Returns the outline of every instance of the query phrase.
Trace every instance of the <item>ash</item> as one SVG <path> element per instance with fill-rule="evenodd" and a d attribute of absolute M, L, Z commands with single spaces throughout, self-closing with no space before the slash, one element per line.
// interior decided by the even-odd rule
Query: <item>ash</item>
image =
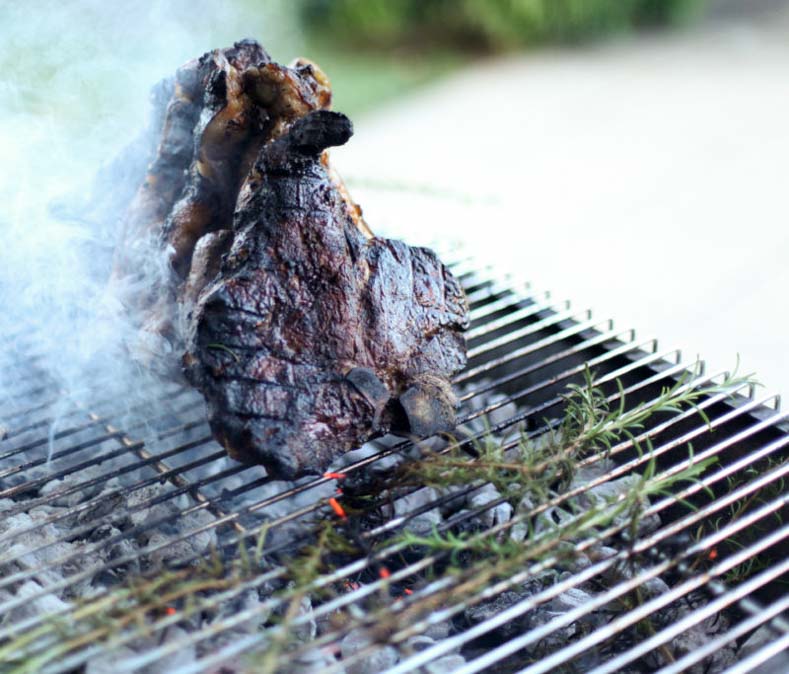
<path fill-rule="evenodd" d="M 7 410 L 0 462 L 0 630 L 44 616 L 66 615 L 87 600 L 126 585 L 131 579 L 198 566 L 210 559 L 235 557 L 236 525 L 251 529 L 267 522 L 275 523 L 264 541 L 265 559 L 286 563 L 309 529 L 332 516 L 312 506 L 333 496 L 338 485 L 331 479 L 310 487 L 314 477 L 288 483 L 267 478 L 264 468 L 234 463 L 210 437 L 201 400 L 195 393 L 174 385 L 163 387 L 161 399 L 115 419 L 112 411 L 116 401 L 57 396 L 55 403 L 42 373 L 22 402 Z M 365 613 L 381 606 L 381 593 L 351 601 L 338 626 L 339 612 L 320 612 L 320 596 L 303 596 L 290 618 L 297 618 L 288 648 L 299 646 L 290 662 L 292 672 L 315 672 L 334 666 L 348 674 L 376 674 L 430 648 L 442 651 L 419 671 L 450 672 L 493 648 L 596 600 L 605 591 L 649 567 L 651 561 L 635 559 L 612 566 L 606 576 L 573 586 L 472 641 L 444 649 L 440 644 L 569 578 L 595 562 L 617 555 L 627 541 L 607 540 L 508 589 L 485 601 L 471 605 L 443 620 L 429 620 L 426 627 L 395 646 L 381 642 L 380 635 L 363 625 Z M 168 672 L 227 651 L 213 672 L 246 672 L 270 643 L 265 635 L 283 621 L 283 606 L 271 606 L 271 598 L 284 587 L 275 580 L 251 584 L 203 611 L 183 611 L 177 623 L 86 658 L 86 674 L 114 671 L 120 661 L 147 673 Z M 490 483 L 464 489 L 404 488 L 386 487 L 378 496 L 378 506 L 361 520 L 362 530 L 402 517 L 405 530 L 424 536 L 442 526 L 455 533 L 484 531 L 534 507 L 527 499 L 513 507 Z M 603 605 L 529 645 L 502 663 L 500 671 L 513 671 L 542 658 L 603 626 L 629 609 L 632 596 Z M 425 451 L 442 448 L 442 441 L 394 452 L 403 442 L 384 437 L 342 457 L 331 469 L 338 474 L 355 462 L 388 453 L 360 472 L 360 480 L 376 484 Z M 665 650 L 656 650 L 627 672 L 652 671 L 697 648 L 729 627 L 726 615 L 715 615 L 682 634 Z M 544 511 L 532 525 L 547 530 L 582 509 L 631 489 L 638 474 L 601 483 L 563 505 Z M 502 402 L 499 408 L 460 427 L 458 433 L 478 434 L 522 411 L 498 393 L 489 393 L 471 398 L 465 414 Z M 576 659 L 564 671 L 583 672 L 644 638 L 635 630 Z M 709 598 L 693 595 L 652 614 L 652 628 L 658 630 L 679 620 Z M 429 585 L 434 568 L 403 583 L 391 583 L 385 591 L 393 602 Z M 734 647 L 725 647 L 691 672 L 722 672 L 738 658 Z M 653 578 L 638 588 L 641 602 L 666 593 L 679 577 Z M 606 474 L 615 464 L 605 459 L 576 473 L 572 487 L 581 486 Z M 338 584 L 337 593 L 350 595 L 377 579 L 371 569 Z M 522 523 L 506 528 L 506 536 L 516 542 L 525 540 L 529 529 Z M 660 528 L 662 523 L 657 516 L 640 521 L 640 536 Z M 254 637 L 248 653 L 231 653 L 234 645 Z M 147 657 L 170 644 L 175 647 L 148 663 Z M 524 429 L 515 426 L 507 431 L 510 438 Z"/>

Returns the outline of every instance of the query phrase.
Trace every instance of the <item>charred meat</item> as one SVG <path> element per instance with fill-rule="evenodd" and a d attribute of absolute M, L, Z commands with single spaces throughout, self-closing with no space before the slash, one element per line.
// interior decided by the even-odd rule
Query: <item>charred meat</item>
<path fill-rule="evenodd" d="M 366 237 L 352 221 L 320 158 L 325 147 L 346 143 L 351 133 L 350 120 L 338 113 L 317 110 L 298 120 L 285 135 L 263 148 L 240 193 L 233 222 L 234 240 L 214 282 L 203 291 L 193 318 L 186 360 L 190 379 L 206 396 L 213 431 L 233 456 L 241 460 L 259 462 L 289 476 L 323 470 L 339 454 L 360 444 L 370 437 L 390 430 L 423 436 L 454 427 L 454 401 L 448 379 L 465 364 L 462 329 L 466 321 L 466 305 L 462 290 L 431 251 L 384 239 Z"/>
<path fill-rule="evenodd" d="M 326 148 L 346 144 L 353 130 L 346 116 L 329 111 L 329 83 L 317 67 L 301 60 L 289 68 L 274 64 L 256 42 L 245 41 L 228 50 L 215 51 L 179 71 L 161 128 L 162 139 L 145 182 L 127 211 L 127 232 L 154 233 L 167 254 L 168 282 L 143 301 L 142 329 L 167 337 L 183 355 L 185 377 L 206 396 L 212 432 L 232 457 L 241 461 L 262 464 L 272 473 L 288 478 L 323 471 L 336 457 L 373 437 L 389 432 L 422 437 L 454 428 L 456 406 L 449 379 L 466 364 L 464 334 L 469 312 L 461 287 L 432 251 L 373 236 L 329 162 Z"/>

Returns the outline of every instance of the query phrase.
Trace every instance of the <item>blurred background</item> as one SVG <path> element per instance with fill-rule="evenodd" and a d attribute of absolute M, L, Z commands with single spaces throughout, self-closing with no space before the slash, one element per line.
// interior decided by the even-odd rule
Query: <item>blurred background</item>
<path fill-rule="evenodd" d="M 82 260 L 71 243 L 91 237 L 111 251 L 114 229 L 95 233 L 34 218 L 54 200 L 85 188 L 98 166 L 122 148 L 144 123 L 149 87 L 190 58 L 243 37 L 255 37 L 282 63 L 302 54 L 320 64 L 332 79 L 336 107 L 353 117 L 357 135 L 333 156 L 375 231 L 417 243 L 440 239 L 463 242 L 482 261 L 531 281 L 534 287 L 631 328 L 708 360 L 712 369 L 732 367 L 739 353 L 743 370 L 754 371 L 770 389 L 789 390 L 787 185 L 789 152 L 789 1 L 777 0 L 152 0 L 129 3 L 32 1 L 0 3 L 0 237 L 0 264 L 23 266 L 29 256 L 45 257 L 52 274 L 75 275 Z"/>

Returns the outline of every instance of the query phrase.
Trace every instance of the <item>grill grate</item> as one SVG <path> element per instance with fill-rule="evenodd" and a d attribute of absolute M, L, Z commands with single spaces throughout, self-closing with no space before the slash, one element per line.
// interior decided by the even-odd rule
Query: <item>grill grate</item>
<path fill-rule="evenodd" d="M 761 396 L 747 383 L 700 401 L 697 409 L 658 417 L 638 436 L 580 461 L 580 470 L 608 466 L 586 482 L 501 522 L 491 516 L 504 497 L 459 512 L 439 525 L 439 530 L 489 518 L 491 532 L 508 537 L 515 527 L 617 479 L 643 472 L 653 457 L 661 475 L 674 475 L 692 463 L 684 447 L 692 441 L 696 460 L 719 458 L 699 479 L 650 502 L 642 517 L 659 517 L 659 526 L 631 537 L 622 523 L 573 543 L 589 562 L 525 596 L 514 591 L 562 561 L 558 551 L 469 593 L 459 592 L 463 578 L 452 574 L 425 575 L 441 563 L 441 553 L 404 556 L 405 543 L 391 543 L 344 563 L 315 581 L 318 589 L 363 576 L 364 582 L 318 603 L 291 622 L 291 630 L 306 629 L 343 609 L 356 616 L 352 624 L 331 625 L 289 651 L 282 666 L 317 650 L 332 654 L 353 627 L 375 628 L 383 610 L 395 627 L 340 660 L 323 662 L 325 672 L 352 671 L 384 648 L 398 647 L 400 657 L 384 667 L 391 674 L 448 663 L 447 654 L 463 653 L 453 672 L 706 671 L 725 646 L 740 645 L 759 627 L 770 633 L 766 642 L 713 671 L 747 672 L 778 661 L 789 646 L 788 597 L 782 592 L 789 571 L 786 514 L 789 431 L 777 396 Z M 151 571 L 158 564 L 180 568 L 206 557 L 212 547 L 228 557 L 241 545 L 254 550 L 263 530 L 274 537 L 265 544 L 266 560 L 309 539 L 320 520 L 332 517 L 328 502 L 336 481 L 326 476 L 290 484 L 273 482 L 261 468 L 233 464 L 210 437 L 200 398 L 191 390 L 169 384 L 154 405 L 144 401 L 124 404 L 95 390 L 60 392 L 39 365 L 41 355 L 32 332 L 6 335 L 5 377 L 14 381 L 15 395 L 3 403 L 0 452 L 0 510 L 7 525 L 0 528 L 0 651 L 36 664 L 41 672 L 95 671 L 96 658 L 112 658 L 114 671 L 214 672 L 270 642 L 281 628 L 243 629 L 284 604 L 276 595 L 185 630 L 190 607 L 145 619 L 146 647 L 138 650 L 140 631 L 122 629 L 110 642 L 72 641 L 45 627 L 54 621 L 81 620 L 78 596 L 88 585 L 93 602 L 106 598 L 124 578 Z M 558 426 L 567 384 L 581 382 L 588 364 L 613 403 L 624 395 L 628 406 L 657 399 L 662 388 L 684 377 L 683 387 L 694 388 L 722 379 L 723 373 L 708 375 L 698 363 L 684 364 L 678 351 L 660 351 L 657 344 L 532 291 L 462 258 L 452 265 L 466 288 L 472 307 L 468 368 L 455 380 L 462 391 L 462 424 L 488 420 L 489 432 L 505 434 L 519 427 L 535 438 Z M 380 541 L 426 513 L 479 491 L 481 485 L 471 485 L 391 516 L 358 534 L 364 542 Z M 262 598 L 267 587 L 284 576 L 284 569 L 272 564 L 258 574 L 203 598 L 201 612 L 216 610 L 254 590 Z M 414 449 L 408 441 L 377 443 L 374 453 L 352 453 L 343 471 L 349 478 L 370 471 L 384 473 L 389 461 Z M 723 613 L 728 625 L 676 657 L 665 657 L 666 647 Z M 596 582 L 601 590 L 561 613 L 543 613 L 543 622 L 527 623 L 537 610 Z M 626 609 L 610 610 L 656 579 L 672 576 L 672 586 Z M 413 638 L 452 620 L 452 633 L 416 649 L 408 647 Z M 379 611 L 353 609 L 411 582 L 411 592 L 391 598 Z M 515 598 L 472 624 L 463 616 L 504 596 Z M 646 633 L 639 626 L 677 605 L 676 619 Z M 745 564 L 753 568 L 746 580 L 730 583 L 726 577 Z M 372 573 L 383 564 L 395 570 L 387 579 Z M 36 655 L 54 647 L 58 657 L 35 661 Z M 648 438 L 653 446 L 649 455 L 635 451 Z M 735 519 L 729 512 L 743 503 L 748 507 Z M 194 655 L 187 663 L 176 660 L 186 650 Z M 492 637 L 515 624 L 506 638 Z M 9 644 L 20 644 L 18 653 L 8 653 Z M 619 573 L 616 583 L 600 580 Z M 514 437 L 503 448 L 517 447 Z"/>

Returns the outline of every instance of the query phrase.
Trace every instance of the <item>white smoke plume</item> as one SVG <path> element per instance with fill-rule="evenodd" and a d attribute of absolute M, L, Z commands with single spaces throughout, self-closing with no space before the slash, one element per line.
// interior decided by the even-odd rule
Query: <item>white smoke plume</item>
<path fill-rule="evenodd" d="M 133 175 L 144 169 L 142 159 L 130 162 L 136 169 L 121 175 L 106 168 L 120 152 L 137 153 L 133 143 L 145 125 L 151 88 L 187 60 L 245 37 L 257 38 L 278 61 L 289 61 L 303 48 L 291 4 L 284 0 L 270 2 L 189 0 L 108 3 L 102 0 L 54 1 L 0 3 L 0 422 L 5 417 L 2 410 L 20 406 L 19 391 L 48 379 L 54 389 L 78 394 L 84 390 L 125 401 L 130 407 L 155 393 L 157 380 L 127 356 L 127 345 L 135 339 L 133 326 L 116 291 L 107 289 L 113 255 L 120 233 L 118 206 L 136 187 Z M 40 382 L 18 382 L 30 372 L 18 354 L 34 353 L 42 373 Z M 150 259 L 153 270 L 161 264 L 154 249 Z"/>

